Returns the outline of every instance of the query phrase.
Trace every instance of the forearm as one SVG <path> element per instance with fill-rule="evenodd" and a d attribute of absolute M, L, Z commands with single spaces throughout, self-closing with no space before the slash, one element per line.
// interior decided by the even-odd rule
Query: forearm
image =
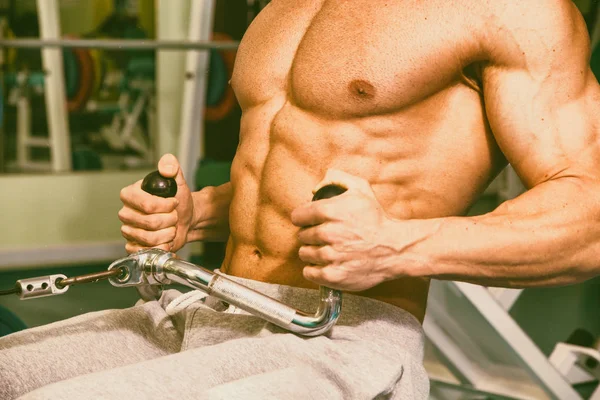
<path fill-rule="evenodd" d="M 219 242 L 226 241 L 229 235 L 229 208 L 232 197 L 232 189 L 229 182 L 222 185 L 206 187 L 192 194 L 194 205 L 194 217 L 187 237 L 187 241 L 206 241 Z"/>
<path fill-rule="evenodd" d="M 457 217 L 410 221 L 409 229 L 417 234 L 418 238 L 404 250 L 404 257 L 412 269 L 408 274 L 440 279 L 465 281 L 488 286 L 521 287 L 561 285 L 583 281 L 600 273 L 600 204 L 598 194 L 598 184 L 588 182 L 584 179 L 568 177 L 549 181 L 539 185 L 515 199 L 504 203 L 491 213 L 474 217 Z M 400 271 L 398 275 L 407 273 Z"/>

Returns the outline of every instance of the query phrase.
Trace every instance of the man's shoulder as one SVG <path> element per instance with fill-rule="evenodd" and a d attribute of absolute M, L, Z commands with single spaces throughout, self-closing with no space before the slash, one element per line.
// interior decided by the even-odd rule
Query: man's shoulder
<path fill-rule="evenodd" d="M 487 15 L 488 19 L 486 22 L 514 27 L 521 26 L 542 28 L 543 27 L 561 25 L 573 20 L 574 16 L 578 11 L 572 0 L 488 0 L 480 4 L 481 8 Z"/>
<path fill-rule="evenodd" d="M 514 65 L 517 60 L 521 60 L 525 63 L 535 62 L 536 57 L 545 58 L 553 53 L 555 57 L 559 57 L 564 50 L 586 51 L 589 44 L 589 38 L 584 20 L 577 8 L 571 0 L 492 0 L 484 2 L 486 7 L 482 7 L 482 30 L 481 41 L 482 49 L 491 60 L 497 63 L 506 63 Z"/>

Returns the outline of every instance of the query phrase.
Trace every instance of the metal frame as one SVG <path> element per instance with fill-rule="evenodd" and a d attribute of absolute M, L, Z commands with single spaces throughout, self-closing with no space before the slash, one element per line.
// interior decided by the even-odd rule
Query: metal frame
<path fill-rule="evenodd" d="M 466 395 L 471 395 L 467 398 L 503 400 L 520 400 L 515 397 L 502 395 L 462 385 L 459 385 L 435 379 L 430 379 L 430 389 L 429 400 L 464 400 Z"/>
<path fill-rule="evenodd" d="M 18 88 L 19 92 L 15 95 L 17 96 L 16 102 L 17 114 L 16 122 L 17 138 L 17 164 L 19 168 L 25 168 L 30 164 L 29 156 L 29 151 L 30 143 L 27 142 L 31 139 L 31 108 L 29 99 L 27 94 Z M 48 141 L 47 145 L 50 145 Z"/>
<path fill-rule="evenodd" d="M 486 289 L 482 287 L 462 282 L 454 283 L 458 288 L 471 302 L 512 349 L 543 387 L 548 393 L 560 399 L 576 399 L 580 396 L 565 380 L 563 376 L 557 372 L 546 357 L 504 309 L 494 300 Z"/>
<path fill-rule="evenodd" d="M 516 302 L 522 293 L 523 289 L 514 289 L 495 287 L 488 287 L 488 289 L 502 307 L 508 312 Z"/>
<path fill-rule="evenodd" d="M 151 83 L 140 88 L 138 96 L 132 100 L 129 92 L 122 93 L 119 100 L 121 110 L 114 115 L 110 125 L 101 129 L 101 135 L 113 148 L 120 149 L 129 148 L 135 150 L 143 160 L 144 165 L 152 165 L 155 157 L 153 149 L 151 148 L 152 142 L 156 135 L 152 130 L 154 126 L 149 126 L 149 136 L 150 140 L 145 140 L 136 129 L 139 125 L 140 118 L 145 110 L 152 107 L 154 87 Z M 151 115 L 152 111 L 146 114 Z"/>
<path fill-rule="evenodd" d="M 5 159 L 4 155 L 5 151 L 4 147 L 5 139 L 4 126 L 4 122 L 5 114 L 3 108 L 0 112 L 1 117 L 0 118 L 0 173 L 3 173 L 5 168 Z M 6 92 L 4 78 L 4 74 L 6 63 L 4 50 L 0 50 L 0 96 L 4 101 L 0 102 L 0 107 L 6 107 L 6 99 L 4 96 Z M 3 36 L 5 28 L 8 24 L 8 20 L 0 15 L 0 40 L 3 40 Z"/>
<path fill-rule="evenodd" d="M 186 56 L 185 77 L 182 105 L 180 133 L 179 138 L 178 158 L 185 177 L 191 190 L 195 189 L 195 183 L 194 174 L 198 160 L 204 155 L 203 143 L 204 133 L 204 115 L 203 111 L 205 106 L 206 88 L 210 52 L 206 50 L 197 52 L 188 52 Z M 191 7 L 188 41 L 205 41 L 212 35 L 215 5 L 215 0 L 193 1 Z"/>
<path fill-rule="evenodd" d="M 237 49 L 239 42 L 235 41 L 211 41 L 206 39 L 194 40 L 191 37 L 189 41 L 173 40 L 155 40 L 119 39 L 67 39 L 50 38 L 42 40 L 36 39 L 0 39 L 0 47 L 27 48 L 80 48 L 144 51 L 156 49 L 165 50 L 206 50 L 213 49 L 224 50 Z M 212 2 L 192 2 L 192 9 L 207 5 Z M 40 1 L 45 4 L 45 0 L 38 0 L 38 5 Z M 195 14 L 192 12 L 190 16 Z"/>
<path fill-rule="evenodd" d="M 61 49 L 56 48 L 42 48 L 42 62 L 45 73 L 45 88 L 44 92 L 48 123 L 48 127 L 51 155 L 51 164 L 53 172 L 63 172 L 72 170 L 69 125 L 67 115 L 65 85 L 63 70 L 63 62 Z M 57 0 L 37 0 L 38 14 L 41 38 L 47 40 L 56 40 L 61 36 L 60 23 Z"/>
<path fill-rule="evenodd" d="M 550 361 L 555 367 L 567 380 L 571 384 L 591 383 L 596 382 L 600 379 L 600 352 L 594 348 L 590 348 L 564 343 L 557 343 L 550 357 Z M 598 385 L 588 400 L 600 400 L 600 385 Z M 590 360 L 593 362 L 587 365 L 586 360 Z"/>
<path fill-rule="evenodd" d="M 160 298 L 161 285 L 166 284 L 178 283 L 203 292 L 270 322 L 289 331 L 306 336 L 315 336 L 323 334 L 333 327 L 339 318 L 342 306 L 342 291 L 320 286 L 320 298 L 317 311 L 313 314 L 298 310 L 221 274 L 181 260 L 175 254 L 158 249 L 148 249 L 130 255 L 111 264 L 109 270 L 120 270 L 120 273 L 109 278 L 109 282 L 115 287 L 142 286 L 150 285 L 158 289 L 151 295 L 156 299 Z"/>
<path fill-rule="evenodd" d="M 427 313 L 423 327 L 428 339 L 440 355 L 447 374 L 432 372 L 432 378 L 464 386 L 466 388 L 482 390 L 504 396 L 526 399 L 550 398 L 555 399 L 581 399 L 579 395 L 512 318 L 487 288 L 460 282 L 432 281 Z M 426 359 L 426 367 L 428 362 L 434 362 Z M 435 371 L 431 366 L 428 370 Z"/>
<path fill-rule="evenodd" d="M 156 138 L 154 145 L 155 158 L 158 159 L 160 155 L 167 153 L 177 154 L 179 144 L 178 140 L 181 122 L 182 95 L 184 82 L 183 75 L 186 52 L 173 52 L 159 49 L 156 53 L 156 103 L 157 131 L 161 133 Z M 186 40 L 189 32 L 190 14 L 189 9 L 190 1 L 179 1 L 175 3 L 171 0 L 158 0 L 155 2 L 157 23 L 156 35 L 159 40 L 180 41 Z"/>
<path fill-rule="evenodd" d="M 207 50 L 196 52 L 190 52 L 186 53 L 185 76 L 181 108 L 179 142 L 177 155 L 184 175 L 191 190 L 195 190 L 195 173 L 198 161 L 204 156 L 204 113 L 210 52 Z M 215 8 L 215 0 L 192 1 L 188 31 L 188 41 L 195 41 L 200 42 L 208 40 L 212 34 Z M 192 246 L 188 245 L 179 251 L 179 256 L 185 259 L 189 259 L 192 252 Z M 194 247 L 198 252 L 204 252 L 204 247 L 202 243 L 197 243 Z"/>

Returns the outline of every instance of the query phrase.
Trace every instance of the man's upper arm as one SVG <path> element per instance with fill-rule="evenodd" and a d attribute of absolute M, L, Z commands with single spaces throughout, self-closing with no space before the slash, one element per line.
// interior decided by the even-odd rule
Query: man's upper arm
<path fill-rule="evenodd" d="M 483 86 L 486 111 L 493 133 L 500 147 L 525 184 L 530 187 L 556 177 L 569 176 L 600 178 L 600 87 L 589 67 L 589 46 L 588 35 L 583 19 L 570 0 L 529 0 L 525 1 L 505 1 L 514 4 L 501 6 L 494 14 L 493 27 L 489 27 L 482 44 L 488 60 L 483 72 Z"/>

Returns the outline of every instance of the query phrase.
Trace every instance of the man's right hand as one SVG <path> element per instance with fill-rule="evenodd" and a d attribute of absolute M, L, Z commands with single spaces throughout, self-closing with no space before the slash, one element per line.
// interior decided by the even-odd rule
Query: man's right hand
<path fill-rule="evenodd" d="M 121 231 L 123 236 L 127 240 L 126 249 L 129 254 L 147 248 L 157 248 L 175 252 L 186 244 L 188 232 L 193 224 L 194 206 L 190 190 L 186 182 L 176 157 L 170 154 L 165 154 L 160 160 L 158 164 L 159 173 L 166 178 L 174 177 L 177 183 L 177 193 L 175 198 L 163 198 L 149 194 L 141 189 L 141 180 L 122 189 L 120 195 L 123 206 L 118 215 L 123 224 Z"/>

